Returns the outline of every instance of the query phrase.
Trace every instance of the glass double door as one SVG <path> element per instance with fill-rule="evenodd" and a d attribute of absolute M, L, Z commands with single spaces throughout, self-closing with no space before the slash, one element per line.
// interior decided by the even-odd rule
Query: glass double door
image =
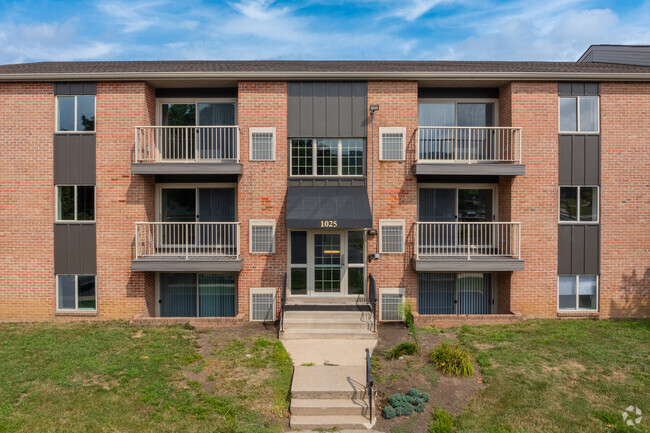
<path fill-rule="evenodd" d="M 347 296 L 364 295 L 365 281 L 365 247 L 363 231 L 319 231 L 311 232 L 293 231 L 291 235 L 291 246 L 292 250 L 290 268 L 290 295 L 331 296 Z"/>

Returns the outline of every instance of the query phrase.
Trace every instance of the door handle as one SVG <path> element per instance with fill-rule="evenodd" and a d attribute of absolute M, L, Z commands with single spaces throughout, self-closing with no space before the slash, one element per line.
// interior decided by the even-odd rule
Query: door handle
<path fill-rule="evenodd" d="M 345 268 L 345 263 L 344 259 L 345 257 L 343 253 L 341 253 L 340 256 L 340 267 L 341 269 Z"/>

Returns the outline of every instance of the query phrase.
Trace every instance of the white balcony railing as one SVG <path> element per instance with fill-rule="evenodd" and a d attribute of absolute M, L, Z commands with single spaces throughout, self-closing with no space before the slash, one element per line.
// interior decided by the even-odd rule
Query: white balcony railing
<path fill-rule="evenodd" d="M 135 241 L 135 251 L 136 259 L 151 258 L 205 258 L 219 257 L 224 258 L 238 258 L 240 250 L 240 222 L 180 222 L 137 222 L 136 226 Z"/>
<path fill-rule="evenodd" d="M 169 162 L 202 162 L 239 161 L 239 126 L 143 126 L 135 128 L 135 142 L 134 157 L 136 163 Z"/>
<path fill-rule="evenodd" d="M 418 145 L 417 162 L 475 163 L 493 162 L 502 163 L 521 163 L 521 141 L 522 129 L 511 127 L 425 127 L 419 126 L 417 132 L 417 141 Z"/>
<path fill-rule="evenodd" d="M 507 257 L 520 258 L 520 236 L 521 224 L 517 222 L 415 222 L 415 246 L 414 251 L 417 259 L 448 257 L 464 257 L 468 259 L 475 257 Z"/>

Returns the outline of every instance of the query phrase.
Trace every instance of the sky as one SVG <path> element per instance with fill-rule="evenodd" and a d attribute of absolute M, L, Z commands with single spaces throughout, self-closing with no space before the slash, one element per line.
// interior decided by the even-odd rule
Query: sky
<path fill-rule="evenodd" d="M 15 2 L 0 0 L 0 64 L 46 61 L 117 60 L 318 60 L 528 60 L 575 61 L 592 44 L 650 44 L 650 0 L 309 0 L 300 2 L 263 0 L 206 1 L 198 0 L 105 0 L 29 1 Z"/>

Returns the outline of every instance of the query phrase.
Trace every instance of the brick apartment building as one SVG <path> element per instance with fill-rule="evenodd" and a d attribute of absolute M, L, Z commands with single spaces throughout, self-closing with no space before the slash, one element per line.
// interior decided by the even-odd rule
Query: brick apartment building
<path fill-rule="evenodd" d="M 447 326 L 465 323 L 506 323 L 524 318 L 591 317 L 650 317 L 650 52 L 647 47 L 594 46 L 577 62 L 201 61 L 32 63 L 0 66 L 0 260 L 4 274 L 0 297 L 0 321 L 135 319 L 140 322 L 188 321 L 219 323 L 275 319 L 280 312 L 280 294 L 286 277 L 286 294 L 294 303 L 365 302 L 372 286 L 378 291 L 380 320 L 398 320 L 397 305 L 405 299 L 413 303 L 419 322 Z"/>

